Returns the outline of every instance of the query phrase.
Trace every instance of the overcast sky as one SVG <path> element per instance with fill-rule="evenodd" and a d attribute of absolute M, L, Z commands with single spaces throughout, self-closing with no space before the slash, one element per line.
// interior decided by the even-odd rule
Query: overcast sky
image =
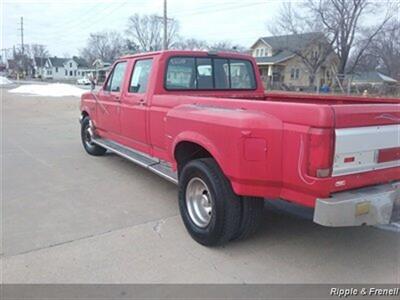
<path fill-rule="evenodd" d="M 143 14 L 163 14 L 163 0 L 0 0 L 1 22 L 1 32 L 0 49 L 6 48 L 10 49 L 15 45 L 20 45 L 20 16 L 24 17 L 24 44 L 30 44 L 34 43 L 46 45 L 51 55 L 63 56 L 67 54 L 71 56 L 79 54 L 79 49 L 83 48 L 90 33 L 106 30 L 117 30 L 124 34 L 127 26 L 128 17 L 136 13 Z M 202 39 L 211 42 L 223 40 L 228 40 L 234 43 L 249 47 L 261 36 L 269 35 L 267 23 L 271 25 L 283 2 L 301 2 L 302 0 L 283 1 L 279 0 L 168 0 L 168 16 L 174 18 L 180 22 L 180 36 Z M 363 21 L 373 23 L 380 18 L 378 10 L 373 18 L 368 18 Z M 395 2 L 400 0 L 390 0 Z"/>
<path fill-rule="evenodd" d="M 34 43 L 46 45 L 52 55 L 61 56 L 65 54 L 74 55 L 79 54 L 79 49 L 83 47 L 90 33 L 106 30 L 118 30 L 123 34 L 127 26 L 127 18 L 135 13 L 144 14 L 162 14 L 163 0 L 102 0 L 67 0 L 39 1 L 1 0 L 2 4 L 2 39 L 0 48 L 10 48 L 14 45 L 20 44 L 20 36 L 19 27 L 20 17 L 24 16 L 24 44 Z M 267 22 L 272 20 L 282 2 L 278 0 L 168 0 L 168 16 L 178 20 L 180 24 L 180 34 L 185 37 L 192 37 L 209 41 L 228 40 L 248 47 L 260 36 L 268 35 Z"/>

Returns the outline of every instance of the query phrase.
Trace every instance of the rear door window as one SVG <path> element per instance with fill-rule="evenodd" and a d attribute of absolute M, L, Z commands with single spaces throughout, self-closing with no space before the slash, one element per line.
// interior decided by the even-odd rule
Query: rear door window
<path fill-rule="evenodd" d="M 144 60 L 140 60 L 135 63 L 129 86 L 129 92 L 132 93 L 145 93 L 147 89 L 148 82 L 153 60 L 151 59 L 146 59 Z"/>

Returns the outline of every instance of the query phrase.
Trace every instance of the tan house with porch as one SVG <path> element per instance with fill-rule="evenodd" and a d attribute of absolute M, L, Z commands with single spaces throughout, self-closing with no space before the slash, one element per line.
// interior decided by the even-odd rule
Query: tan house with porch
<path fill-rule="evenodd" d="M 267 89 L 276 89 L 299 90 L 308 89 L 310 85 L 310 68 L 307 67 L 303 58 L 299 55 L 309 55 L 318 59 L 322 57 L 320 51 L 326 51 L 327 43 L 323 36 L 319 33 L 307 33 L 304 34 L 264 37 L 258 39 L 251 48 L 251 53 L 255 58 L 259 67 L 260 73 Z M 329 51 L 330 54 L 326 56 L 326 60 L 318 69 L 315 75 L 314 84 L 317 88 L 325 84 L 331 85 L 336 75 L 336 69 L 338 61 L 336 54 L 332 51 Z"/>

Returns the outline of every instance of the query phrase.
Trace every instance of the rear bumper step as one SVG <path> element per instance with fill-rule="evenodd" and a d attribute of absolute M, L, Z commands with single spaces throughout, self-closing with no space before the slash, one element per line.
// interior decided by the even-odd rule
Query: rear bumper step
<path fill-rule="evenodd" d="M 366 225 L 388 224 L 394 222 L 399 221 L 400 217 L 400 181 L 392 183 L 363 188 L 334 194 L 329 198 L 317 199 L 313 218 L 315 223 L 326 226 L 333 227 L 355 226 Z"/>

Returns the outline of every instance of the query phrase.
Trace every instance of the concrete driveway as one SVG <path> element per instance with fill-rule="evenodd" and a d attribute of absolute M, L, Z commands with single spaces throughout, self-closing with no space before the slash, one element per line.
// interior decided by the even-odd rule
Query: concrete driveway
<path fill-rule="evenodd" d="M 54 98 L 14 95 L 0 88 L 2 120 L 2 194 L 1 216 L 2 229 L 1 268 L 2 282 L 10 283 L 219 283 L 400 283 L 399 255 L 400 245 L 399 233 L 368 227 L 335 229 L 322 227 L 300 218 L 266 209 L 265 222 L 257 235 L 245 241 L 231 243 L 221 248 L 206 248 L 194 242 L 186 232 L 178 213 L 176 186 L 117 156 L 92 157 L 86 154 L 79 143 L 78 98 Z"/>

